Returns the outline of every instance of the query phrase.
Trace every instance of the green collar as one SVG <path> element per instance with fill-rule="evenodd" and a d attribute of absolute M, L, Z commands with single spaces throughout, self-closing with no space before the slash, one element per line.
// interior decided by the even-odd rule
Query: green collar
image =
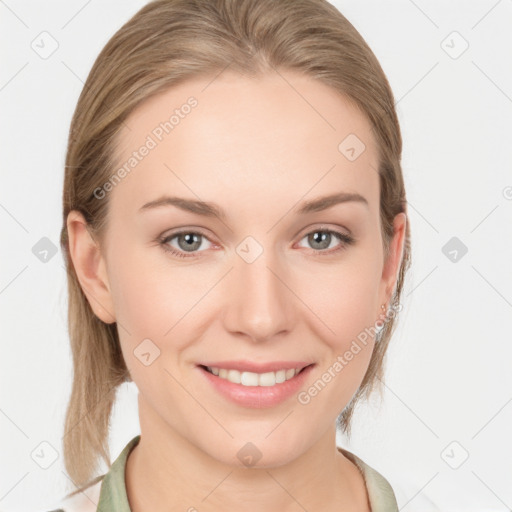
<path fill-rule="evenodd" d="M 140 433 L 128 443 L 114 462 L 108 472 L 104 477 L 102 481 L 100 495 L 97 510 L 99 512 L 131 512 L 126 492 L 125 473 L 126 461 L 131 450 L 137 445 L 140 440 Z"/>

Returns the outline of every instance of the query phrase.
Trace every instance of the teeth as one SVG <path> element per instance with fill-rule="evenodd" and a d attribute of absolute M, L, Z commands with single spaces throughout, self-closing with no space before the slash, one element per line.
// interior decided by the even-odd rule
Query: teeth
<path fill-rule="evenodd" d="M 269 372 L 260 374 L 251 372 L 241 372 L 237 370 L 212 367 L 206 367 L 209 372 L 221 378 L 237 384 L 241 384 L 247 386 L 273 386 L 277 383 L 281 383 L 292 378 L 301 371 L 301 368 L 295 369 L 283 369 L 276 372 Z"/>

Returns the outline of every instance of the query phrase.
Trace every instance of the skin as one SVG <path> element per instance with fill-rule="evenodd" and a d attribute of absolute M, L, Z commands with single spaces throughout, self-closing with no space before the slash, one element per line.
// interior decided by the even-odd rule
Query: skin
<path fill-rule="evenodd" d="M 336 449 L 335 419 L 361 384 L 375 343 L 373 339 L 305 406 L 294 396 L 277 406 L 264 409 L 245 408 L 227 401 L 205 382 L 195 365 L 202 360 L 246 359 L 259 361 L 310 360 L 318 363 L 302 389 L 307 389 L 341 356 L 364 329 L 375 325 L 394 289 L 403 251 L 406 216 L 396 216 L 389 258 L 384 262 L 379 214 L 378 149 L 365 116 L 328 86 L 292 72 L 269 73 L 256 79 L 226 71 L 213 80 L 193 79 L 146 101 L 129 116 L 118 147 L 119 166 L 142 144 L 155 127 L 193 95 L 199 103 L 103 200 L 110 200 L 109 221 L 103 247 L 92 239 L 79 212 L 71 212 L 68 218 L 71 255 L 81 284 L 96 315 L 106 323 L 117 322 L 124 359 L 139 390 L 140 443 L 129 455 L 125 477 L 132 511 L 189 510 L 299 511 L 370 510 L 364 480 L 355 465 Z M 225 222 L 168 206 L 141 213 L 139 207 L 166 194 L 213 202 L 227 211 Z M 302 202 L 338 191 L 358 193 L 366 198 L 369 206 L 356 202 L 340 203 L 326 210 L 301 216 L 295 214 Z M 156 240 L 178 228 L 205 233 L 190 253 L 183 237 L 175 237 L 166 244 L 192 257 L 180 258 L 165 252 Z M 337 149 L 340 142 L 352 132 L 367 146 L 357 159 L 351 162 Z M 264 252 L 252 263 L 247 263 L 235 250 L 249 234 L 259 243 Z M 133 354 L 138 345 L 148 337 L 160 350 L 160 356 L 147 367 Z M 326 228 L 353 235 L 355 242 L 348 246 L 334 235 L 323 246 L 307 235 Z M 245 467 L 235 454 L 250 440 L 263 455 L 254 467 Z"/>

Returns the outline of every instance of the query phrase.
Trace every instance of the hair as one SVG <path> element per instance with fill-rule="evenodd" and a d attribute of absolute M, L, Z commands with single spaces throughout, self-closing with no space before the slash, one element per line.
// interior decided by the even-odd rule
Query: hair
<path fill-rule="evenodd" d="M 81 211 L 91 234 L 101 245 L 107 223 L 108 199 L 98 200 L 94 194 L 95 189 L 108 181 L 116 166 L 116 141 L 124 122 L 133 110 L 149 98 L 189 79 L 214 76 L 227 68 L 256 77 L 274 70 L 290 70 L 328 85 L 354 105 L 369 121 L 379 150 L 380 216 L 384 254 L 388 256 L 393 230 L 393 219 L 400 212 L 406 213 L 406 198 L 401 166 L 402 139 L 392 91 L 378 60 L 357 30 L 332 4 L 325 0 L 153 0 L 143 7 L 115 33 L 97 57 L 82 90 L 71 122 L 65 165 L 63 192 L 63 223 L 60 237 L 68 278 L 68 325 L 74 370 L 72 388 L 66 413 L 63 443 L 65 468 L 76 486 L 87 487 L 95 473 L 100 456 L 111 467 L 108 444 L 110 418 L 119 385 L 132 380 L 121 352 L 116 323 L 106 324 L 95 315 L 81 287 L 69 253 L 67 218 L 71 210 Z M 382 380 L 385 354 L 395 325 L 396 313 L 384 323 L 364 377 L 358 390 L 337 418 L 337 428 L 350 436 L 350 425 L 355 405 L 373 391 Z M 403 255 L 392 302 L 398 305 L 406 271 L 410 265 L 410 235 L 407 221 Z"/>

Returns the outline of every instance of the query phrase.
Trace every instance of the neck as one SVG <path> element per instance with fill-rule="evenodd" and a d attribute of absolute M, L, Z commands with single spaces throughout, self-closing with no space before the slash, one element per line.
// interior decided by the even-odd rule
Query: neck
<path fill-rule="evenodd" d="M 147 414 L 140 414 L 141 422 L 141 437 L 139 443 L 131 452 L 127 460 L 125 478 L 128 498 L 132 512 L 151 510 L 155 512 L 174 510 L 193 511 L 243 510 L 247 512 L 254 512 L 263 510 L 284 512 L 306 510 L 338 511 L 343 510 L 370 511 L 364 480 L 357 467 L 336 448 L 336 433 L 334 425 L 307 450 L 296 458 L 282 465 L 263 467 L 250 467 L 226 464 L 210 456 L 168 425 L 163 426 L 159 419 Z M 144 407 L 144 413 L 149 412 L 140 399 L 138 405 Z"/>

